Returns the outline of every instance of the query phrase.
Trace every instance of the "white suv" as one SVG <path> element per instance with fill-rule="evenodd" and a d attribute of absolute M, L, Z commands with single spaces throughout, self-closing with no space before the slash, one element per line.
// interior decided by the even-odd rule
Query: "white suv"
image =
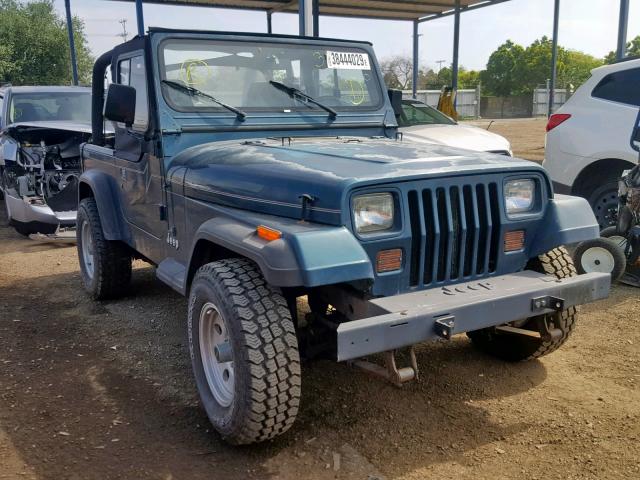
<path fill-rule="evenodd" d="M 547 125 L 545 160 L 543 165 L 551 175 L 556 193 L 577 195 L 585 198 L 591 203 L 601 228 L 611 225 L 615 222 L 615 214 L 617 206 L 617 181 L 623 171 L 630 168 L 638 162 L 638 154 L 631 148 L 630 138 L 640 103 L 640 57 L 593 69 L 591 76 L 558 111 L 551 116 Z"/>

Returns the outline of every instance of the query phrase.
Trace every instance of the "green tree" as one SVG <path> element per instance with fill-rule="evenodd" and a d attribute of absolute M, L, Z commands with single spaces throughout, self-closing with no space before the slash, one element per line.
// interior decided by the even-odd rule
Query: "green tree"
<path fill-rule="evenodd" d="M 534 42 L 526 48 L 508 41 L 493 52 L 489 59 L 486 69 L 480 75 L 485 91 L 492 95 L 503 96 L 529 94 L 540 85 L 544 85 L 551 75 L 552 41 L 548 37 L 544 36 Z M 583 83 L 589 76 L 592 69 L 602 65 L 602 61 L 590 55 L 558 46 L 557 59 L 557 79 L 556 84 L 559 89 L 571 85 L 576 87 Z"/>
<path fill-rule="evenodd" d="M 585 53 L 573 50 L 567 50 L 564 62 L 564 67 L 562 73 L 558 77 L 558 85 L 565 87 L 571 86 L 576 87 L 580 85 L 589 78 L 591 70 L 603 65 L 603 61 Z"/>
<path fill-rule="evenodd" d="M 640 34 L 633 39 L 629 42 L 627 42 L 625 56 L 640 56 Z M 609 64 L 616 62 L 616 52 L 612 51 L 604 57 L 604 63 Z"/>
<path fill-rule="evenodd" d="M 69 46 L 65 21 L 57 15 L 52 0 L 39 0 L 27 3 L 16 0 L 0 0 L 0 82 L 9 82 L 16 85 L 54 85 L 71 83 L 72 78 Z M 93 63 L 84 33 L 84 26 L 80 19 L 74 17 L 74 37 L 77 53 L 79 77 L 83 83 L 90 83 L 91 64 Z"/>
<path fill-rule="evenodd" d="M 459 83 L 458 87 L 461 89 L 471 89 L 475 88 L 481 80 L 480 75 L 481 72 L 473 70 L 468 70 L 463 67 L 460 67 L 459 72 Z"/>
<path fill-rule="evenodd" d="M 524 48 L 509 40 L 501 45 L 490 55 L 486 69 L 481 72 L 480 77 L 483 85 L 488 93 L 498 96 L 506 96 L 514 94 L 520 91 L 524 82 Z"/>

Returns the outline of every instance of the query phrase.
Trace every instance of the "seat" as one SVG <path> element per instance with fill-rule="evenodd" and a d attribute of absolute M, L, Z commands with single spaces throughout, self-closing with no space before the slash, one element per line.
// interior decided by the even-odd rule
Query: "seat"
<path fill-rule="evenodd" d="M 19 122 L 35 121 L 42 120 L 39 116 L 36 109 L 32 104 L 28 103 L 17 103 L 15 106 L 15 116 L 14 121 Z"/>
<path fill-rule="evenodd" d="M 72 105 L 68 101 L 64 103 L 58 108 L 57 115 L 57 120 L 71 120 L 73 119 L 74 111 Z"/>

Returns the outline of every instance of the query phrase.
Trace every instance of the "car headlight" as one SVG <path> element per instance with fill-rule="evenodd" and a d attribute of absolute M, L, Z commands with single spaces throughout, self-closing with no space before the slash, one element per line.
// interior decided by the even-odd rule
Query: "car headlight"
<path fill-rule="evenodd" d="M 357 196 L 353 198 L 353 213 L 356 230 L 359 234 L 371 232 L 387 230 L 393 227 L 394 221 L 394 201 L 392 193 L 376 193 L 374 194 L 368 194 Z"/>
<path fill-rule="evenodd" d="M 533 209 L 535 202 L 535 181 L 532 179 L 519 179 L 508 181 L 505 185 L 504 192 L 506 211 L 507 215 L 510 216 L 528 212 Z"/>

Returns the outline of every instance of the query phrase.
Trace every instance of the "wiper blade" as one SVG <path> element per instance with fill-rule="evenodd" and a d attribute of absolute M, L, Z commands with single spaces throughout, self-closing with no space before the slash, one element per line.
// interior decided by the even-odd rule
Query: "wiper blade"
<path fill-rule="evenodd" d="M 246 113 L 238 109 L 219 100 L 213 96 L 207 93 L 195 88 L 185 84 L 171 80 L 163 79 L 162 83 L 177 89 L 185 92 L 193 96 L 198 96 L 209 99 L 217 104 L 230 111 L 236 114 L 237 117 L 242 121 L 247 117 Z"/>
<path fill-rule="evenodd" d="M 294 87 L 292 87 L 280 82 L 271 80 L 272 81 L 268 82 L 278 89 L 285 92 L 291 97 L 299 100 L 305 103 L 311 103 L 315 105 L 328 112 L 332 118 L 337 117 L 338 113 L 330 107 L 316 100 L 312 97 L 298 89 Z"/>

